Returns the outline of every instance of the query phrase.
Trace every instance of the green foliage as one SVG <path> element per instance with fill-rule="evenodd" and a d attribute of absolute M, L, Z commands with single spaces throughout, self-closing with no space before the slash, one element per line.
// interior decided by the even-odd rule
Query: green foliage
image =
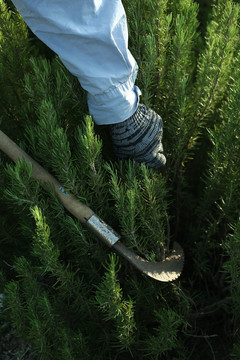
<path fill-rule="evenodd" d="M 111 255 L 109 264 L 102 283 L 97 287 L 96 296 L 96 301 L 97 305 L 101 312 L 105 313 L 104 318 L 106 321 L 110 320 L 114 321 L 116 336 L 119 340 L 120 344 L 120 348 L 129 348 L 134 341 L 134 337 L 133 337 L 135 328 L 134 313 L 134 305 L 131 299 L 127 300 L 123 300 L 122 290 L 119 282 L 117 278 L 117 274 L 118 270 L 116 269 L 117 263 L 116 256 Z"/>
<path fill-rule="evenodd" d="M 154 335 L 150 336 L 144 341 L 146 348 L 147 354 L 150 359 L 159 359 L 159 355 L 160 356 L 169 351 L 178 347 L 181 347 L 179 341 L 178 336 L 178 332 L 179 328 L 182 324 L 183 321 L 179 315 L 173 311 L 169 309 L 163 309 L 155 311 L 155 315 L 156 321 L 158 326 L 154 330 Z"/>
<path fill-rule="evenodd" d="M 53 104 L 58 119 L 61 119 L 61 123 L 65 125 L 67 129 L 74 127 L 86 111 L 86 97 L 82 90 L 80 89 L 76 79 L 69 74 L 58 58 L 53 58 L 52 62 L 43 57 L 30 57 L 28 61 L 29 65 L 29 71 L 24 73 L 24 86 L 28 99 L 26 106 L 25 113 L 31 122 L 41 114 L 37 111 L 35 115 L 35 112 L 42 102 L 47 101 Z"/>
<path fill-rule="evenodd" d="M 1 153 L 0 196 L 0 261 L 1 289 L 5 294 L 5 308 L 6 316 L 19 334 L 31 345 L 39 360 L 94 359 L 195 359 L 224 357 L 234 359 L 239 359 L 240 267 L 239 176 L 240 158 L 240 105 L 239 3 L 229 0 L 214 1 L 203 22 L 204 8 L 193 1 L 149 0 L 123 1 L 128 17 L 131 50 L 139 65 L 137 83 L 143 94 L 142 102 L 151 106 L 162 115 L 164 122 L 164 146 L 167 157 L 166 169 L 160 172 L 131 161 L 116 161 L 97 132 L 86 105 L 86 95 L 75 78 L 69 74 L 56 56 L 47 58 L 32 34 L 31 41 L 26 26 L 18 13 L 8 9 L 5 2 L 0 0 L 0 46 L 1 128 L 35 159 L 45 167 L 58 179 L 66 190 L 85 203 L 120 233 L 124 244 L 149 261 L 162 261 L 173 240 L 182 243 L 186 256 L 185 269 L 179 281 L 169 284 L 159 283 L 141 274 L 122 258 L 118 257 L 66 211 L 50 188 L 43 189 L 31 176 L 32 168 L 21 160 L 14 165 Z"/>
<path fill-rule="evenodd" d="M 219 101 L 224 97 L 226 89 L 230 82 L 231 78 L 231 70 L 234 64 L 234 57 L 238 42 L 238 27 L 239 7 L 230 1 L 219 1 L 217 5 L 213 7 L 212 19 L 207 28 L 205 40 L 206 44 L 197 61 L 196 74 L 196 78 L 193 86 L 189 86 L 187 76 L 183 73 L 180 90 L 177 93 L 181 96 L 177 101 L 179 108 L 177 117 L 180 122 L 177 131 L 173 128 L 172 134 L 176 133 L 177 137 L 175 140 L 173 134 L 173 143 L 178 145 L 173 153 L 173 157 L 175 164 L 175 168 L 181 169 L 184 163 L 191 153 L 204 126 L 211 113 L 213 113 L 218 105 Z M 186 93 L 187 89 L 192 92 Z"/>
<path fill-rule="evenodd" d="M 94 132 L 94 125 L 91 116 L 85 116 L 82 127 L 78 126 L 75 133 L 74 152 L 74 158 L 76 163 L 81 163 L 81 167 L 77 171 L 77 176 L 80 184 L 86 184 L 81 190 L 81 194 L 85 194 L 86 198 L 85 202 L 94 203 L 99 214 L 104 215 L 104 208 L 108 202 L 108 191 L 104 179 L 106 175 L 106 171 L 104 169 L 104 163 L 101 152 L 102 148 L 102 140 Z"/>
<path fill-rule="evenodd" d="M 164 0 L 159 1 L 153 0 L 144 1 L 138 0 L 130 3 L 126 1 L 123 1 L 128 16 L 130 20 L 128 21 L 130 40 L 130 48 L 141 70 L 138 76 L 137 83 L 143 94 L 143 102 L 150 107 L 155 101 L 157 94 L 162 95 L 162 91 L 164 87 L 164 77 L 166 74 L 167 57 L 166 57 L 170 39 L 170 31 L 172 19 L 172 14 L 167 12 L 167 2 Z"/>
<path fill-rule="evenodd" d="M 121 232 L 125 239 L 129 247 L 137 249 L 140 254 L 154 261 L 156 256 L 159 260 L 163 257 L 165 249 L 164 248 L 167 244 L 167 233 L 166 229 L 168 224 L 167 209 L 168 203 L 166 199 L 166 187 L 165 182 L 161 175 L 157 174 L 151 169 L 147 169 L 145 165 L 137 165 L 129 162 L 127 166 L 120 163 L 118 173 L 115 166 L 106 165 L 106 167 L 110 175 L 111 187 L 111 193 L 115 201 L 116 215 L 120 222 Z"/>
<path fill-rule="evenodd" d="M 232 308 L 233 313 L 238 317 L 237 321 L 238 323 L 240 313 L 239 310 L 240 303 L 239 288 L 239 268 L 240 264 L 239 260 L 240 254 L 240 246 L 239 248 L 240 240 L 240 222 L 238 219 L 238 221 L 235 228 L 234 227 L 234 232 L 230 237 L 225 243 L 225 245 L 229 258 L 224 265 L 225 270 L 226 269 L 230 276 L 232 287 L 231 292 L 232 290 L 232 295 L 234 302 L 234 308 Z"/>
<path fill-rule="evenodd" d="M 193 97 L 195 98 L 196 104 L 195 116 L 197 120 L 197 124 L 201 124 L 203 120 L 209 113 L 213 111 L 215 105 L 224 95 L 226 88 L 229 84 L 232 66 L 235 65 L 234 60 L 236 47 L 238 44 L 238 27 L 239 7 L 231 1 L 221 1 L 213 8 L 212 20 L 207 27 L 206 40 L 206 49 L 200 57 L 198 65 L 198 70 L 195 89 L 196 89 L 196 95 L 194 92 Z M 213 35 L 218 34 L 218 36 Z"/>
<path fill-rule="evenodd" d="M 28 67 L 28 60 L 32 50 L 28 34 L 27 27 L 19 13 L 14 13 L 7 8 L 7 6 L 3 0 L 1 0 L 0 4 L 0 80 L 1 96 L 0 100 L 1 112 L 1 117 L 12 124 L 13 120 L 18 122 L 21 109 L 21 105 L 24 101 L 22 80 L 24 76 L 24 74 Z M 37 54 L 37 49 L 35 49 L 34 53 Z"/>
<path fill-rule="evenodd" d="M 14 211 L 17 212 L 23 211 L 25 208 L 29 209 L 29 207 L 34 205 L 38 203 L 38 196 L 40 185 L 33 180 L 32 176 L 32 166 L 28 164 L 23 160 L 19 160 L 15 167 L 9 164 L 6 165 L 5 170 L 6 182 L 5 184 L 4 195 L 8 200 L 12 202 Z"/>
<path fill-rule="evenodd" d="M 84 352 L 86 360 L 88 357 L 85 347 L 84 339 L 78 328 L 75 332 L 69 318 L 60 315 L 64 310 L 64 301 L 72 301 L 68 308 L 74 308 L 75 302 L 87 305 L 86 301 L 79 301 L 83 288 L 80 280 L 62 264 L 59 258 L 59 251 L 53 244 L 50 239 L 50 233 L 49 228 L 39 208 L 35 207 L 32 211 L 36 224 L 36 234 L 34 238 L 32 253 L 36 260 L 32 264 L 24 257 L 20 257 L 15 261 L 14 268 L 18 275 L 19 280 L 10 282 L 6 287 L 5 291 L 7 304 L 11 318 L 17 327 L 20 334 L 26 337 L 27 340 L 34 344 L 34 348 L 40 359 L 51 359 L 55 358 L 64 359 L 67 353 L 71 354 L 70 358 L 75 359 L 74 353 L 78 352 Z M 49 288 L 51 292 L 59 292 L 58 300 L 49 300 Z M 53 280 L 51 285 L 46 283 L 47 278 Z M 45 286 L 41 285 L 45 277 Z M 86 306 L 83 311 L 86 315 Z"/>
<path fill-rule="evenodd" d="M 231 355 L 231 360 L 235 360 L 239 358 L 240 354 L 240 339 L 238 335 L 238 343 L 235 344 L 234 347 L 233 351 Z"/>
<path fill-rule="evenodd" d="M 239 54 L 238 54 L 230 88 L 227 100 L 224 101 L 219 112 L 220 116 L 220 124 L 215 125 L 213 129 L 208 129 L 209 138 L 212 144 L 212 149 L 208 155 L 208 169 L 204 177 L 205 186 L 203 195 L 200 199 L 196 214 L 201 219 L 198 229 L 201 234 L 202 239 L 205 243 L 205 251 L 210 249 L 217 236 L 219 244 L 224 241 L 229 231 L 229 224 L 237 221 L 239 214 L 238 200 L 236 196 L 240 181 L 238 169 L 240 165 L 239 160 L 240 147 L 239 136 L 240 112 L 239 113 L 240 97 L 240 87 Z"/>
<path fill-rule="evenodd" d="M 232 324 L 235 343 L 233 349 L 231 353 L 231 359 L 238 359 L 240 354 L 240 339 L 239 335 L 240 311 L 240 289 L 239 285 L 240 263 L 240 219 L 236 223 L 232 228 L 233 233 L 229 235 L 229 236 L 224 243 L 224 247 L 227 255 L 227 259 L 223 266 L 224 270 L 227 274 L 227 281 L 230 286 L 230 296 L 232 301 L 228 311 L 231 315 Z"/>

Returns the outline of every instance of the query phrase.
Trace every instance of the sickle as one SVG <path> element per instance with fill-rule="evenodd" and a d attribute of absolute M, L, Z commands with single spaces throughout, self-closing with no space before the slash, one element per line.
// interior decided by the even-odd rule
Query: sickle
<path fill-rule="evenodd" d="M 32 175 L 43 187 L 45 183 L 51 184 L 64 207 L 84 224 L 102 240 L 109 246 L 116 250 L 128 260 L 133 265 L 144 274 L 159 281 L 168 282 L 177 279 L 181 274 L 184 263 L 184 253 L 182 247 L 175 241 L 170 255 L 160 262 L 150 262 L 137 255 L 120 242 L 120 235 L 118 234 L 92 211 L 89 207 L 82 203 L 64 190 L 57 180 L 51 175 L 41 166 L 27 154 L 6 135 L 0 130 L 0 149 L 14 161 L 16 162 L 21 158 L 23 158 L 32 165 L 33 169 Z"/>

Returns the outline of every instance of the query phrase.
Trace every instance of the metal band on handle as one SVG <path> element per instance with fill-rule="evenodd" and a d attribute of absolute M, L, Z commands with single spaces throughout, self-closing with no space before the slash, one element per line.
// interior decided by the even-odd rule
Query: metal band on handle
<path fill-rule="evenodd" d="M 100 218 L 95 214 L 89 218 L 89 219 L 86 224 L 88 228 L 100 238 L 110 247 L 114 245 L 120 238 L 120 235 L 107 224 Z"/>

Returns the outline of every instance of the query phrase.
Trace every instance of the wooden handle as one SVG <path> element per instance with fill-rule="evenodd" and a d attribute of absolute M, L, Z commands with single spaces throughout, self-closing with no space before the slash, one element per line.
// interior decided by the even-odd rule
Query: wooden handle
<path fill-rule="evenodd" d="M 105 224 L 97 217 L 97 225 L 87 221 L 91 218 L 95 218 L 94 213 L 90 208 L 83 204 L 72 196 L 61 191 L 62 188 L 58 181 L 21 149 L 9 138 L 0 130 L 0 149 L 10 157 L 15 162 L 21 158 L 24 158 L 27 162 L 32 164 L 33 168 L 33 172 L 32 176 L 41 183 L 42 186 L 47 183 L 52 185 L 57 195 L 66 209 L 98 235 L 108 246 L 111 246 L 121 254 L 140 271 L 153 278 L 159 281 L 168 282 L 177 279 L 181 274 L 184 262 L 184 253 L 182 248 L 179 244 L 175 242 L 172 254 L 161 262 L 157 263 L 151 263 L 140 257 L 123 245 L 119 240 L 120 236 L 113 231 L 109 231 L 109 227 Z"/>
<path fill-rule="evenodd" d="M 91 209 L 69 194 L 62 192 L 62 187 L 56 179 L 50 174 L 41 166 L 27 154 L 5 134 L 0 130 L 0 149 L 14 161 L 16 162 L 22 158 L 26 160 L 26 162 L 31 163 L 33 167 L 33 171 L 32 175 L 36 180 L 40 182 L 43 187 L 45 183 L 51 184 L 55 191 L 58 197 L 66 209 L 83 223 L 86 223 L 88 220 L 94 213 Z"/>

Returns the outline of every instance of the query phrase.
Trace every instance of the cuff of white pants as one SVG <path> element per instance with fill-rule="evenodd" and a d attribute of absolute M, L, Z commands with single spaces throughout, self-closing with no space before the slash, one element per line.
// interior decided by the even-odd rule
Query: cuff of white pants
<path fill-rule="evenodd" d="M 136 110 L 139 102 L 139 98 L 141 94 L 140 90 L 132 81 L 128 81 L 127 83 L 119 85 L 118 87 L 111 88 L 108 92 L 94 96 L 88 93 L 88 103 L 89 111 L 93 118 L 95 123 L 99 125 L 108 125 L 122 122 L 132 116 Z"/>

